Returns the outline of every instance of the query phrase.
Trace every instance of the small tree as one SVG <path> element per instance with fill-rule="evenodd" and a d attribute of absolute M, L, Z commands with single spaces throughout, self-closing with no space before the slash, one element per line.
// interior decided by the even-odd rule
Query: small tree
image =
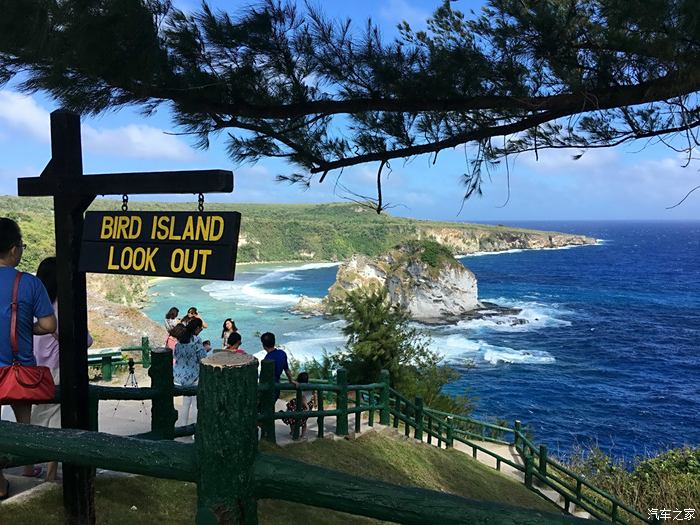
<path fill-rule="evenodd" d="M 334 361 L 348 370 L 349 381 L 353 383 L 376 382 L 382 369 L 389 369 L 392 386 L 406 396 L 422 396 L 427 405 L 433 408 L 464 414 L 471 411 L 471 403 L 464 397 L 452 397 L 442 393 L 443 386 L 458 378 L 458 374 L 454 369 L 440 364 L 442 356 L 428 347 L 429 340 L 425 333 L 409 326 L 410 319 L 406 308 L 391 303 L 386 287 L 358 288 L 348 293 L 346 297 L 336 308 L 348 323 L 342 332 L 348 337 L 346 347 L 333 356 Z"/>

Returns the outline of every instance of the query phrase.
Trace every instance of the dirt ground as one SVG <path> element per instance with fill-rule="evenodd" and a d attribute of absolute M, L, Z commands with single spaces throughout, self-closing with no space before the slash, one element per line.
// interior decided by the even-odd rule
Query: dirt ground
<path fill-rule="evenodd" d="M 96 293 L 88 292 L 88 327 L 94 339 L 93 348 L 121 346 L 123 347 L 140 345 L 142 336 L 148 336 L 151 347 L 162 346 L 165 340 L 166 334 L 164 327 L 148 318 L 142 311 L 137 308 L 111 302 Z"/>

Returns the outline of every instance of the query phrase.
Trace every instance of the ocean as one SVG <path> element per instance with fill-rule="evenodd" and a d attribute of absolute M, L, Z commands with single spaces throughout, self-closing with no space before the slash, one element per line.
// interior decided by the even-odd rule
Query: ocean
<path fill-rule="evenodd" d="M 510 225 L 589 235 L 600 240 L 597 245 L 554 250 L 529 250 L 467 256 L 459 259 L 477 275 L 480 299 L 523 309 L 518 317 L 528 323 L 513 325 L 500 318 L 466 321 L 447 326 L 420 326 L 431 336 L 431 346 L 442 354 L 446 362 L 460 370 L 460 378 L 446 387 L 447 394 L 466 394 L 476 400 L 476 416 L 488 420 L 522 421 L 533 433 L 536 442 L 546 444 L 551 452 L 565 457 L 578 447 L 597 446 L 618 459 L 653 454 L 671 447 L 700 442 L 700 222 L 529 222 Z M 159 281 L 151 288 L 152 300 L 144 312 L 159 323 L 172 305 L 184 310 L 195 305 L 210 326 L 202 335 L 218 346 L 222 321 L 233 317 L 243 336 L 243 348 L 252 353 L 260 350 L 257 334 L 270 330 L 295 358 L 303 360 L 343 346 L 342 321 L 301 317 L 287 312 L 300 296 L 322 297 L 335 279 L 336 264 L 239 265 L 235 282 L 219 282 L 171 279 Z"/>

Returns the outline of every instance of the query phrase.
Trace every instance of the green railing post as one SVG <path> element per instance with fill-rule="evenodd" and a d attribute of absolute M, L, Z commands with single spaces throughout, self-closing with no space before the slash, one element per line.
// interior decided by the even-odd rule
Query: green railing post
<path fill-rule="evenodd" d="M 454 443 L 453 432 L 454 427 L 453 426 L 453 418 L 448 416 L 446 424 L 446 438 L 445 442 L 446 448 L 452 448 Z"/>
<path fill-rule="evenodd" d="M 577 479 L 575 494 L 577 501 L 576 503 L 580 502 L 582 498 L 582 481 L 579 479 Z"/>
<path fill-rule="evenodd" d="M 532 489 L 532 480 L 533 474 L 532 476 L 533 466 L 533 457 L 528 453 L 524 453 L 524 459 L 525 467 L 524 480 L 525 486 Z"/>
<path fill-rule="evenodd" d="M 152 400 L 151 419 L 151 432 L 159 439 L 174 439 L 174 430 L 178 415 L 174 405 L 173 362 L 172 350 L 165 348 L 153 349 L 152 356 L 152 365 L 148 372 L 151 379 L 151 387 L 156 391 Z"/>
<path fill-rule="evenodd" d="M 547 474 L 547 449 L 546 445 L 540 445 L 539 450 L 539 464 L 538 468 L 540 475 L 546 478 Z"/>
<path fill-rule="evenodd" d="M 97 432 L 99 429 L 98 418 L 99 408 L 99 400 L 98 396 L 93 388 L 89 387 L 88 392 L 88 404 L 89 408 L 88 421 L 89 430 Z"/>
<path fill-rule="evenodd" d="M 298 440 L 300 436 L 300 431 L 302 423 L 302 417 L 293 417 L 294 423 L 292 426 L 292 440 Z M 298 386 L 295 395 L 295 411 L 302 411 L 303 409 L 302 391 Z"/>
<path fill-rule="evenodd" d="M 361 429 L 361 412 L 355 412 L 355 428 L 354 430 L 356 434 L 360 433 Z M 362 402 L 361 397 L 361 392 L 359 389 L 355 391 L 355 409 L 359 408 Z"/>
<path fill-rule="evenodd" d="M 254 496 L 254 467 L 257 454 L 257 361 L 252 355 L 219 352 L 201 361 L 197 401 L 198 411 L 195 447 L 198 455 L 199 477 L 197 484 L 197 525 L 237 524 L 244 525 L 257 525 L 257 502 Z"/>
<path fill-rule="evenodd" d="M 415 407 L 416 405 L 415 416 L 416 425 L 415 427 L 414 438 L 417 440 L 422 441 L 423 435 L 423 414 L 424 416 L 423 398 L 420 396 L 415 396 Z"/>
<path fill-rule="evenodd" d="M 515 420 L 514 425 L 514 442 L 513 444 L 516 450 L 520 450 L 518 449 L 519 443 L 519 437 L 521 429 L 521 423 L 519 420 Z"/>
<path fill-rule="evenodd" d="M 338 387 L 336 407 L 339 412 L 336 421 L 336 434 L 342 436 L 348 435 L 348 412 L 347 414 L 348 404 L 347 377 L 347 371 L 342 368 L 337 370 L 336 380 Z"/>
<path fill-rule="evenodd" d="M 381 370 L 379 382 L 384 385 L 380 393 L 380 401 L 381 405 L 380 412 L 380 424 L 389 426 L 390 422 L 390 398 L 389 394 L 390 384 L 390 376 L 388 370 Z"/>
<path fill-rule="evenodd" d="M 317 393 L 318 412 L 324 412 L 324 401 L 325 391 L 319 390 Z M 324 416 L 320 415 L 317 419 L 318 434 L 318 438 L 324 438 Z"/>
<path fill-rule="evenodd" d="M 141 340 L 142 364 L 143 368 L 149 368 L 151 364 L 151 351 L 149 342 L 149 338 L 144 336 Z"/>
<path fill-rule="evenodd" d="M 267 387 L 260 393 L 260 406 L 263 416 L 263 420 L 261 426 L 261 438 L 266 440 L 272 443 L 276 443 L 276 438 L 274 414 L 275 410 L 275 398 L 274 361 L 270 360 L 262 360 L 261 367 L 259 382 Z"/>
<path fill-rule="evenodd" d="M 112 356 L 102 356 L 101 361 L 101 370 L 102 380 L 107 381 L 112 381 Z"/>

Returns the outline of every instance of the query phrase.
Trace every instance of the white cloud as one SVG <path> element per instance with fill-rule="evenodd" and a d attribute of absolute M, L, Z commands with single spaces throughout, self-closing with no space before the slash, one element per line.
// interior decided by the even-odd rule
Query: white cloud
<path fill-rule="evenodd" d="M 49 114 L 35 102 L 33 98 L 16 92 L 5 90 L 0 90 L 0 123 L 3 128 L 10 128 L 27 134 L 43 142 L 50 142 L 50 126 Z"/>
<path fill-rule="evenodd" d="M 190 160 L 194 158 L 194 151 L 175 136 L 166 134 L 160 129 L 144 125 L 131 124 L 127 126 L 111 129 L 97 129 L 89 125 L 82 125 L 82 131 L 83 143 L 86 150 L 95 153 L 104 153 L 120 155 L 137 158 L 148 158 L 178 160 Z"/>
<path fill-rule="evenodd" d="M 83 123 L 82 128 L 83 146 L 86 152 L 136 158 L 146 158 L 176 160 L 190 160 L 194 158 L 194 150 L 176 136 L 166 134 L 160 129 L 141 124 L 132 124 L 116 128 L 99 128 Z M 50 114 L 36 102 L 32 97 L 8 90 L 1 90 L 0 95 L 0 132 L 6 138 L 13 135 L 12 131 L 24 134 L 45 143 L 50 142 Z"/>

